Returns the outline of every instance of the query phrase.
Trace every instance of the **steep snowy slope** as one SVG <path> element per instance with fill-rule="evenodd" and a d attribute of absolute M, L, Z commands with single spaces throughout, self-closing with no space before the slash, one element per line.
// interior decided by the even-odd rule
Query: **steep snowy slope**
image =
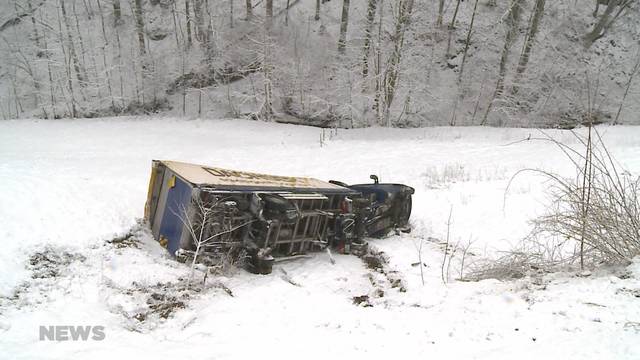
<path fill-rule="evenodd" d="M 504 52 L 506 36 L 511 26 L 509 10 L 516 1 L 479 1 L 473 18 L 475 1 L 444 1 L 444 25 L 436 25 L 439 1 L 416 0 L 397 66 L 399 76 L 388 122 L 377 119 L 375 104 L 375 81 L 387 77 L 388 69 L 395 67 L 390 59 L 398 38 L 395 32 L 399 1 L 379 1 L 373 21 L 368 77 L 362 77 L 368 1 L 351 1 L 345 55 L 337 52 L 343 1 L 336 0 L 322 3 L 319 19 L 315 19 L 315 1 L 274 0 L 274 19 L 270 38 L 264 33 L 265 1 L 254 1 L 253 17 L 247 22 L 244 1 L 214 1 L 156 0 L 142 1 L 142 34 L 138 33 L 133 1 L 122 1 L 119 21 L 110 1 L 100 0 L 18 0 L 0 2 L 0 114 L 1 118 L 60 117 L 91 117 L 154 112 L 183 117 L 232 117 L 260 115 L 266 100 L 264 84 L 270 83 L 275 113 L 297 116 L 299 121 L 331 122 L 344 127 L 359 127 L 382 123 L 394 126 L 473 125 L 484 123 L 497 126 L 563 126 L 583 121 L 586 113 L 594 113 L 597 121 L 613 122 L 622 106 L 618 122 L 628 124 L 639 124 L 640 86 L 637 76 L 640 4 L 636 0 L 591 47 L 585 48 L 583 39 L 601 18 L 592 16 L 596 0 L 547 0 L 536 36 L 532 37 L 528 66 L 517 74 L 532 20 L 535 1 L 517 1 L 523 5 L 508 52 Z M 230 71 L 247 78 L 228 84 L 224 74 Z M 504 91 L 494 100 L 501 68 L 504 76 Z M 197 18 L 194 5 L 201 4 L 204 19 Z M 455 13 L 455 25 L 449 29 Z"/>

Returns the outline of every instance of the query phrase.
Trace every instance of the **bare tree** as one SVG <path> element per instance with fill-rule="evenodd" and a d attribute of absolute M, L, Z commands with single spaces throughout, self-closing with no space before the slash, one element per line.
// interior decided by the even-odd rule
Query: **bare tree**
<path fill-rule="evenodd" d="M 636 0 L 609 0 L 606 8 L 603 14 L 594 26 L 591 32 L 590 32 L 583 37 L 585 47 L 587 48 L 591 47 L 593 43 L 604 36 L 614 23 Z M 596 13 L 597 15 L 597 8 Z"/>
<path fill-rule="evenodd" d="M 271 120 L 274 114 L 273 107 L 273 74 L 272 53 L 273 41 L 272 36 L 273 0 L 268 0 L 266 12 L 267 12 L 267 16 L 264 22 L 264 32 L 261 58 L 263 79 L 264 97 L 264 101 L 260 110 L 260 115 L 266 120 Z"/>
<path fill-rule="evenodd" d="M 73 79 L 70 68 L 72 62 L 71 58 L 67 53 L 67 49 L 64 45 L 63 31 L 62 24 L 62 20 L 60 15 L 57 11 L 58 29 L 58 35 L 61 46 L 62 53 L 64 57 L 64 61 L 66 76 L 67 84 L 69 91 L 70 99 L 67 99 L 67 107 L 72 117 L 73 118 L 77 117 L 77 103 L 74 90 L 73 83 Z M 61 8 L 64 3 L 64 0 L 60 0 Z M 78 68 L 76 75 L 80 73 Z M 16 95 L 16 101 L 17 99 L 17 93 Z M 16 107 L 16 112 L 18 111 Z M 64 11 L 63 16 L 64 18 Z"/>
<path fill-rule="evenodd" d="M 253 15 L 253 9 L 252 0 L 246 0 L 245 5 L 246 3 L 246 19 L 248 20 L 252 19 Z"/>
<path fill-rule="evenodd" d="M 384 76 L 385 90 L 385 121 L 389 125 L 389 111 L 395 97 L 399 78 L 399 66 L 401 61 L 404 44 L 406 30 L 410 23 L 414 4 L 414 0 L 401 0 L 398 6 L 398 15 L 396 19 L 393 50 L 390 57 Z"/>
<path fill-rule="evenodd" d="M 234 26 L 234 2 L 233 0 L 229 0 L 229 6 L 230 24 L 230 28 L 233 28 Z"/>
<path fill-rule="evenodd" d="M 286 3 L 286 13 L 285 22 L 285 26 L 288 26 L 289 20 L 289 11 L 291 4 L 290 5 L 290 0 L 287 0 Z"/>
<path fill-rule="evenodd" d="M 144 33 L 144 22 L 143 15 L 142 0 L 133 0 L 134 6 L 134 15 L 137 34 L 139 46 L 139 52 L 140 56 L 144 56 L 146 53 L 146 49 Z"/>
<path fill-rule="evenodd" d="M 458 82 L 460 83 L 464 72 L 464 68 L 466 61 L 469 48 L 471 41 L 471 37 L 473 30 L 473 28 L 477 11 L 477 8 L 479 0 L 475 0 L 473 12 L 467 34 L 465 42 L 465 47 L 463 53 L 463 57 L 461 62 L 460 71 L 458 77 Z"/>
<path fill-rule="evenodd" d="M 444 10 L 445 0 L 439 0 L 438 9 L 438 14 L 436 24 L 438 26 L 442 26 L 443 22 L 443 14 Z"/>
<path fill-rule="evenodd" d="M 626 99 L 632 84 L 635 77 L 640 71 L 640 48 L 636 56 L 637 58 L 634 66 L 632 69 L 628 79 L 624 94 L 622 98 L 615 118 L 613 123 L 618 124 L 619 119 L 623 109 L 624 105 Z"/>
<path fill-rule="evenodd" d="M 187 42 L 187 46 L 191 48 L 192 42 L 192 38 L 191 21 L 192 23 L 190 12 L 190 0 L 185 0 L 185 12 L 186 22 Z"/>
<path fill-rule="evenodd" d="M 210 26 L 210 22 L 207 21 L 206 16 L 208 12 L 207 0 L 194 0 L 193 5 L 193 10 L 195 22 L 195 30 L 196 38 L 200 43 L 203 48 L 209 50 L 210 42 L 210 32 L 208 29 Z"/>
<path fill-rule="evenodd" d="M 114 15 L 115 25 L 118 25 L 122 23 L 121 10 L 120 0 L 112 0 L 113 2 L 113 11 Z"/>
<path fill-rule="evenodd" d="M 49 94 L 50 98 L 51 114 L 52 118 L 56 119 L 56 107 L 57 105 L 55 93 L 55 87 L 53 79 L 53 74 L 52 70 L 51 61 L 47 59 L 47 69 L 49 85 Z M 48 47 L 47 36 L 47 32 L 45 31 L 42 36 L 43 46 L 46 50 Z"/>
<path fill-rule="evenodd" d="M 495 90 L 485 112 L 481 125 L 485 125 L 489 114 L 492 110 L 493 102 L 502 95 L 504 88 L 504 82 L 506 74 L 508 61 L 512 46 L 517 36 L 519 28 L 519 22 L 522 9 L 522 0 L 511 0 L 507 18 L 507 25 L 508 27 L 503 48 L 501 54 L 498 77 Z"/>
<path fill-rule="evenodd" d="M 36 47 L 40 48 L 40 43 L 36 20 L 34 13 L 35 13 L 35 10 L 32 5 L 31 0 L 27 0 L 28 11 L 32 15 L 30 16 L 32 23 L 34 35 L 34 39 Z"/>
<path fill-rule="evenodd" d="M 73 67 L 77 78 L 82 87 L 84 85 L 86 80 L 83 75 L 85 73 L 81 67 L 79 59 L 76 51 L 72 33 L 66 11 L 65 0 L 60 0 L 60 7 L 62 14 L 62 19 L 65 25 L 67 36 L 68 48 L 70 59 L 73 63 Z"/>
<path fill-rule="evenodd" d="M 451 30 L 455 28 L 455 24 L 459 10 L 460 4 L 462 0 L 457 0 L 455 10 L 454 8 L 454 13 L 452 17 L 452 19 L 450 23 L 449 28 Z"/>
<path fill-rule="evenodd" d="M 341 22 L 339 39 L 338 44 L 338 51 L 340 54 L 344 54 L 346 50 L 347 34 L 349 20 L 349 16 L 350 0 L 343 0 L 343 5 L 342 9 Z"/>
<path fill-rule="evenodd" d="M 273 0 L 266 0 L 266 22 L 268 27 L 271 27 L 273 22 Z"/>
<path fill-rule="evenodd" d="M 525 71 L 530 58 L 532 48 L 539 29 L 540 22 L 544 14 L 546 0 L 536 0 L 535 6 L 533 12 L 530 23 L 529 30 L 527 33 L 516 71 L 516 76 L 514 82 L 513 92 L 516 93 L 518 89 L 518 84 L 522 75 Z"/>
<path fill-rule="evenodd" d="M 447 227 L 445 246 L 443 252 L 443 258 L 441 266 L 441 278 L 444 284 L 446 285 L 448 281 L 448 276 L 445 276 L 445 266 L 450 247 L 450 237 L 452 221 L 452 216 L 453 206 L 451 206 L 448 218 L 446 223 Z"/>
<path fill-rule="evenodd" d="M 362 73 L 363 77 L 367 77 L 369 70 L 369 59 L 372 37 L 375 16 L 378 0 L 368 0 L 367 15 L 366 19 L 364 39 L 363 50 L 363 66 Z"/>
<path fill-rule="evenodd" d="M 454 34 L 455 28 L 455 24 L 458 13 L 461 0 L 457 0 L 456 5 L 452 19 L 448 27 L 448 35 L 446 53 L 446 57 L 449 58 L 452 37 Z"/>

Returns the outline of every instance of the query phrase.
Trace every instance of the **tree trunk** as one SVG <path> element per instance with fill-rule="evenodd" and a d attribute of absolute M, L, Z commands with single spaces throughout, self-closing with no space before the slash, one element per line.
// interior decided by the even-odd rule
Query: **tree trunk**
<path fill-rule="evenodd" d="M 441 26 L 443 23 L 443 16 L 444 6 L 445 0 L 439 0 L 438 13 L 437 21 L 436 24 L 437 26 Z"/>
<path fill-rule="evenodd" d="M 389 111 L 394 99 L 397 87 L 399 76 L 399 66 L 401 59 L 405 35 L 406 30 L 410 22 L 414 4 L 414 0 L 402 0 L 399 5 L 399 10 L 398 17 L 396 21 L 396 25 L 394 37 L 394 49 L 392 53 L 384 76 L 385 84 L 385 118 L 388 126 L 389 116 Z"/>
<path fill-rule="evenodd" d="M 266 19 L 267 25 L 270 29 L 271 28 L 273 21 L 273 0 L 266 0 Z"/>
<path fill-rule="evenodd" d="M 382 108 L 382 100 L 383 80 L 381 75 L 382 73 L 382 56 L 381 52 L 382 36 L 382 27 L 384 19 L 384 0 L 380 0 L 379 9 L 379 18 L 376 44 L 374 61 L 375 83 L 374 109 L 376 112 L 376 118 L 379 125 L 383 123 L 381 112 Z"/>
<path fill-rule="evenodd" d="M 457 0 L 456 5 L 453 16 L 451 22 L 449 26 L 450 30 L 451 30 L 455 28 L 455 22 L 457 18 L 457 16 L 459 12 L 459 8 L 461 1 L 462 0 Z"/>
<path fill-rule="evenodd" d="M 596 24 L 591 32 L 584 36 L 585 47 L 588 48 L 596 41 L 605 35 L 607 31 L 622 11 L 626 7 L 633 1 L 619 0 L 610 0 L 605 11 Z M 616 15 L 613 15 L 614 11 L 619 5 L 620 8 Z"/>
<path fill-rule="evenodd" d="M 185 0 L 185 13 L 186 21 L 187 41 L 187 46 L 191 48 L 192 42 L 192 34 L 191 25 L 190 6 L 190 2 L 189 0 Z"/>
<path fill-rule="evenodd" d="M 449 59 L 450 53 L 452 36 L 454 35 L 455 25 L 456 20 L 459 9 L 459 7 L 461 0 L 457 0 L 456 5 L 452 19 L 448 27 L 448 36 L 446 52 L 446 58 Z"/>
<path fill-rule="evenodd" d="M 266 0 L 266 19 L 264 23 L 263 51 L 262 68 L 263 74 L 264 102 L 260 110 L 261 114 L 265 120 L 270 121 L 272 120 L 274 114 L 273 107 L 272 67 L 273 67 L 271 50 L 272 42 L 271 34 L 273 22 L 273 0 Z"/>
<path fill-rule="evenodd" d="M 288 26 L 289 18 L 289 12 L 290 4 L 290 0 L 287 0 L 286 5 L 286 13 L 285 22 L 285 26 Z"/>
<path fill-rule="evenodd" d="M 317 21 L 320 20 L 320 8 L 321 0 L 316 0 L 315 15 L 314 19 Z"/>
<path fill-rule="evenodd" d="M 144 24 L 142 4 L 142 0 L 134 0 L 134 14 L 136 26 L 137 35 L 139 44 L 139 52 L 141 56 L 146 55 L 146 50 L 144 34 Z"/>
<path fill-rule="evenodd" d="M 246 19 L 249 20 L 253 17 L 253 9 L 252 0 L 246 0 Z"/>
<path fill-rule="evenodd" d="M 374 22 L 377 5 L 377 0 L 368 0 L 368 4 L 366 21 L 364 38 L 363 53 L 363 66 L 362 73 L 363 77 L 367 77 L 369 72 L 369 56 L 371 45 L 371 41 Z"/>
<path fill-rule="evenodd" d="M 462 82 L 461 81 L 468 52 L 471 40 L 471 37 L 473 30 L 474 23 L 477 12 L 477 8 L 479 0 L 476 0 L 474 6 L 473 12 L 470 23 L 466 38 L 464 51 L 459 74 L 458 79 L 458 83 Z"/>
<path fill-rule="evenodd" d="M 121 9 L 120 0 L 113 0 L 113 4 L 114 16 L 115 24 L 118 25 L 122 23 L 121 13 Z"/>
<path fill-rule="evenodd" d="M 75 20 L 75 24 L 76 30 L 78 34 L 78 41 L 80 46 L 81 56 L 81 68 L 83 72 L 83 76 L 86 81 L 89 81 L 89 77 L 87 74 L 87 68 L 85 56 L 85 52 L 84 41 L 82 36 L 82 32 L 80 28 L 77 11 L 76 12 L 75 0 L 72 3 L 72 9 L 74 16 Z M 95 70 L 95 65 L 94 68 Z"/>
<path fill-rule="evenodd" d="M 506 69 L 512 46 L 518 34 L 518 28 L 520 17 L 522 10 L 521 4 L 523 0 L 512 0 L 508 19 L 507 17 L 509 27 L 502 52 L 499 67 L 499 75 L 496 90 L 497 96 L 502 94 L 504 86 L 504 80 L 506 73 Z"/>
<path fill-rule="evenodd" d="M 343 6 L 342 11 L 340 31 L 340 35 L 338 45 L 338 51 L 340 54 L 344 54 L 346 50 L 346 40 L 349 20 L 349 16 L 350 0 L 343 0 Z"/>
<path fill-rule="evenodd" d="M 515 94 L 518 90 L 518 84 L 523 74 L 526 70 L 530 57 L 532 48 L 535 41 L 535 38 L 538 32 L 541 19 L 543 18 L 546 0 L 537 0 L 535 4 L 534 11 L 530 24 L 529 30 L 526 37 L 522 53 L 519 60 L 516 72 L 516 78 L 515 78 L 513 91 Z"/>
<path fill-rule="evenodd" d="M 49 90 L 51 110 L 52 118 L 55 119 L 56 117 L 56 105 L 57 105 L 55 97 L 55 88 L 52 73 L 51 63 L 51 59 L 47 59 L 47 68 L 49 84 Z M 48 46 L 47 41 L 47 32 L 43 32 L 42 41 L 43 39 L 43 45 L 46 50 L 47 46 Z"/>
<path fill-rule="evenodd" d="M 76 118 L 77 116 L 75 94 L 73 85 L 73 81 L 70 69 L 72 60 L 67 56 L 67 52 L 64 47 L 63 34 L 62 21 L 58 12 L 58 25 L 59 41 L 61 45 L 64 61 L 66 76 L 67 84 L 71 98 L 70 107 L 68 103 L 67 105 L 71 113 L 72 118 Z M 60 0 L 60 4 L 62 9 L 64 9 L 64 0 Z M 63 18 L 66 11 L 67 10 L 63 10 Z M 75 75 L 78 76 L 79 72 L 78 70 Z"/>
<path fill-rule="evenodd" d="M 205 19 L 203 6 L 204 4 L 204 0 L 194 0 L 194 14 L 196 26 L 196 38 L 205 48 L 208 42 L 208 35 L 207 30 L 205 24 Z"/>
<path fill-rule="evenodd" d="M 502 95 L 504 88 L 504 81 L 506 73 L 506 69 L 512 45 L 515 40 L 518 33 L 518 26 L 522 9 L 521 4 L 523 0 L 511 0 L 509 12 L 507 19 L 509 28 L 508 29 L 499 65 L 499 72 L 495 90 L 490 102 L 489 103 L 485 112 L 481 125 L 485 125 L 489 114 L 492 108 L 494 100 Z"/>
<path fill-rule="evenodd" d="M 33 27 L 34 34 L 34 38 L 36 46 L 39 50 L 41 48 L 40 43 L 35 16 L 35 12 L 32 6 L 31 1 L 32 0 L 28 0 L 27 3 L 32 23 Z"/>
<path fill-rule="evenodd" d="M 81 69 L 79 60 L 76 52 L 71 29 L 67 16 L 65 4 L 65 0 L 60 0 L 60 5 L 61 11 L 67 34 L 68 44 L 70 59 L 73 63 L 74 70 L 77 78 L 82 87 L 85 85 L 85 80 L 82 69 Z"/>

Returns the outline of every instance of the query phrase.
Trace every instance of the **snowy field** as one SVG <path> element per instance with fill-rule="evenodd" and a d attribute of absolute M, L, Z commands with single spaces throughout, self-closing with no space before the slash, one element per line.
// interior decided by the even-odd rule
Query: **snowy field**
<path fill-rule="evenodd" d="M 530 175 L 516 178 L 507 194 L 505 190 L 511 176 L 521 168 L 539 168 L 575 176 L 569 163 L 552 143 L 520 140 L 541 135 L 532 129 L 455 128 L 339 130 L 337 135 L 327 130 L 321 144 L 321 129 L 236 120 L 121 119 L 0 122 L 0 354 L 0 358 L 22 359 L 183 358 L 189 359 L 296 358 L 326 359 L 330 358 L 541 359 L 640 359 L 640 258 L 628 267 L 597 271 L 585 278 L 569 272 L 511 281 L 460 282 L 458 259 L 453 260 L 445 285 L 441 270 L 448 218 L 451 211 L 450 242 L 464 246 L 471 243 L 469 259 L 491 258 L 517 244 L 530 230 L 530 220 L 544 213 L 547 202 L 545 179 Z M 412 233 L 371 241 L 373 247 L 385 253 L 388 260 L 384 273 L 370 268 L 358 257 L 334 254 L 335 265 L 324 252 L 310 258 L 277 265 L 271 275 L 259 276 L 240 271 L 225 277 L 209 278 L 201 292 L 185 291 L 178 280 L 188 275 L 187 267 L 170 259 L 138 222 L 142 216 L 152 159 L 180 160 L 249 171 L 340 180 L 348 183 L 369 182 L 369 174 L 378 174 L 382 182 L 399 182 L 415 187 Z M 599 129 L 616 159 L 630 172 L 640 174 L 640 127 L 600 127 Z M 103 325 L 106 336 L 105 341 L 38 341 L 40 325 Z M 550 131 L 554 137 L 569 144 L 578 145 L 570 131 Z M 358 305 L 352 299 L 366 295 L 369 301 Z M 127 233 L 126 242 L 108 242 Z M 418 260 L 421 242 L 423 266 Z"/>

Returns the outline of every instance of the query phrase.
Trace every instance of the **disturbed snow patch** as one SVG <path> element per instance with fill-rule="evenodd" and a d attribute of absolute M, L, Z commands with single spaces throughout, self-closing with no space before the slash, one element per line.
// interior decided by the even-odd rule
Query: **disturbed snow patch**
<path fill-rule="evenodd" d="M 14 288 L 13 293 L 9 296 L 0 296 L 0 312 L 9 307 L 21 308 L 25 306 L 31 306 L 40 304 L 48 301 L 55 296 L 67 294 L 71 291 L 75 281 L 86 267 L 86 263 L 87 258 L 79 252 L 75 252 L 67 248 L 54 246 L 50 245 L 46 245 L 42 250 L 35 252 L 29 256 L 26 267 L 30 274 L 29 280 L 24 281 Z"/>
<path fill-rule="evenodd" d="M 205 294 L 215 294 L 219 293 L 232 296 L 232 291 L 219 279 L 214 279 L 187 287 L 188 267 L 169 258 L 164 250 L 153 240 L 147 226 L 139 221 L 134 227 L 122 234 L 114 237 L 97 246 L 73 250 L 68 248 L 48 245 L 30 255 L 25 266 L 29 273 L 29 278 L 14 288 L 13 293 L 9 296 L 0 297 L 0 313 L 64 300 L 65 296 L 83 298 L 85 291 L 97 291 L 99 297 L 103 299 L 109 312 L 120 316 L 123 327 L 131 331 L 144 332 L 154 329 L 175 315 L 177 311 L 188 309 L 190 301 Z"/>

